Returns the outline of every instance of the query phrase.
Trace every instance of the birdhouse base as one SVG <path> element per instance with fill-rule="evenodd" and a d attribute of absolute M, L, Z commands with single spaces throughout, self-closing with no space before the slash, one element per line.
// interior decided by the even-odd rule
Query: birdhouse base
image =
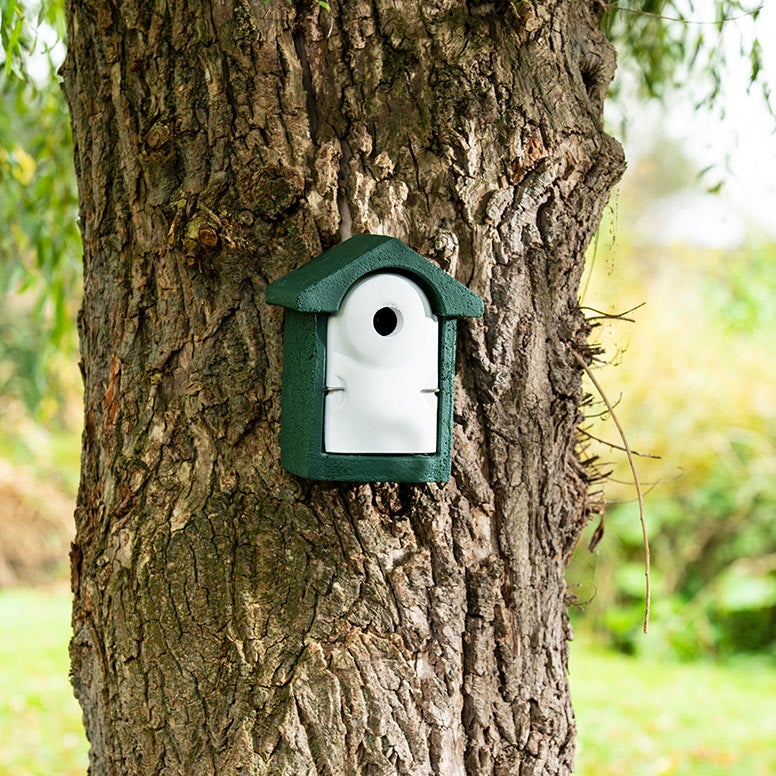
<path fill-rule="evenodd" d="M 444 460 L 440 454 L 386 455 L 376 455 L 332 454 L 322 453 L 308 459 L 305 466 L 298 466 L 298 461 L 290 462 L 281 457 L 281 463 L 286 470 L 299 476 L 314 480 L 356 482 L 448 482 L 451 473 L 450 460 Z"/>

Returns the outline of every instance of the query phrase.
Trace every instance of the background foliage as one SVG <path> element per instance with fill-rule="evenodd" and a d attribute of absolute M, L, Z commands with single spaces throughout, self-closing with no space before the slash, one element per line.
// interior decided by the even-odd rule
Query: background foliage
<path fill-rule="evenodd" d="M 654 603 L 651 635 L 645 639 L 639 634 L 644 585 L 642 538 L 630 473 L 618 449 L 593 442 L 588 454 L 597 455 L 601 473 L 613 472 L 603 486 L 606 502 L 606 536 L 594 556 L 578 551 L 571 573 L 579 600 L 593 599 L 576 618 L 580 627 L 589 628 L 620 649 L 668 652 L 686 658 L 756 652 L 776 656 L 776 339 L 776 243 L 756 237 L 736 249 L 700 249 L 685 245 L 660 244 L 654 235 L 638 234 L 627 221 L 619 220 L 614 241 L 601 240 L 589 266 L 583 303 L 612 314 L 645 303 L 626 317 L 635 321 L 599 318 L 595 336 L 603 351 L 600 378 L 635 449 L 661 458 L 638 460 L 641 479 L 652 486 L 646 500 L 653 558 L 652 575 Z M 648 181 L 664 169 L 654 157 L 678 158 L 682 151 L 660 144 L 636 166 L 622 188 L 618 212 L 634 213 L 644 206 L 645 191 L 671 192 L 672 186 Z M 596 401 L 585 429 L 597 438 L 619 443 L 615 429 Z"/>
<path fill-rule="evenodd" d="M 645 299 L 660 300 L 639 313 L 639 325 L 631 336 L 603 325 L 601 339 L 613 362 L 624 362 L 604 379 L 625 387 L 619 411 L 642 447 L 662 456 L 665 465 L 648 469 L 647 479 L 670 479 L 652 493 L 649 508 L 655 564 L 657 616 L 664 642 L 683 655 L 764 649 L 776 642 L 776 523 L 771 519 L 776 501 L 775 417 L 769 399 L 776 359 L 768 359 L 776 315 L 771 300 L 776 289 L 774 245 L 760 244 L 732 253 L 693 253 L 643 244 L 626 223 L 612 224 L 603 226 L 584 302 L 609 309 Z M 74 320 L 79 300 L 81 256 L 69 120 L 55 73 L 63 58 L 64 16 L 62 0 L 30 4 L 0 0 L 0 219 L 9 226 L 0 235 L 0 412 L 27 434 L 0 433 L 0 449 L 26 461 L 33 458 L 32 425 L 44 426 L 49 451 L 78 426 Z M 749 83 L 768 99 L 768 86 L 763 77 L 761 46 L 754 32 L 760 6 L 737 0 L 701 4 L 682 0 L 648 0 L 609 5 L 602 26 L 618 46 L 625 75 L 618 78 L 614 97 L 628 100 L 627 89 L 658 100 L 691 76 L 701 104 L 719 99 L 726 58 L 744 56 L 750 65 Z M 623 649 L 633 649 L 642 595 L 640 541 L 633 503 L 609 508 L 608 536 L 596 563 L 596 601 L 586 621 Z M 628 178 L 640 196 L 659 201 L 697 175 L 682 151 L 665 144 L 651 155 L 650 174 L 632 172 Z M 634 337 L 627 359 L 616 355 L 625 335 Z M 606 498 L 616 501 L 630 497 L 610 483 Z M 581 579 L 593 573 L 589 560 L 579 560 Z M 617 300 L 609 295 L 616 255 Z M 689 334 L 703 331 L 704 349 Z M 622 210 L 627 211 L 628 188 L 622 194 Z M 628 478 L 620 462 L 615 477 Z M 686 474 L 673 480 L 673 466 Z M 612 450 L 600 450 L 603 459 L 612 458 Z M 49 455 L 49 470 L 61 458 Z M 618 237 L 607 246 L 607 233 Z"/>
<path fill-rule="evenodd" d="M 618 412 L 639 447 L 662 456 L 662 463 L 644 462 L 645 479 L 664 480 L 651 495 L 648 506 L 654 556 L 655 626 L 662 646 L 684 656 L 768 649 L 776 643 L 776 436 L 776 420 L 770 388 L 776 381 L 772 342 L 776 313 L 771 301 L 776 290 L 776 248 L 765 241 L 733 252 L 702 252 L 650 244 L 627 217 L 647 200 L 658 203 L 699 175 L 681 149 L 663 142 L 632 172 L 595 245 L 583 303 L 611 311 L 651 300 L 631 333 L 621 321 L 600 326 L 601 343 L 615 369 L 602 372 L 605 383 L 621 387 L 623 399 Z M 80 242 L 69 121 L 55 70 L 64 58 L 64 13 L 62 0 L 34 3 L 0 0 L 0 218 L 8 227 L 0 232 L 0 393 L 0 453 L 37 466 L 72 491 L 77 477 L 77 451 L 67 463 L 67 444 L 77 450 L 79 379 L 75 365 L 75 318 L 80 296 Z M 741 0 L 696 3 L 689 0 L 647 0 L 609 5 L 602 24 L 620 51 L 621 72 L 614 87 L 614 100 L 662 99 L 691 76 L 699 105 L 712 106 L 723 94 L 723 76 L 728 58 L 747 59 L 749 85 L 769 100 L 756 24 L 762 6 Z M 573 572 L 581 582 L 580 599 L 596 594 L 582 622 L 623 650 L 636 650 L 643 581 L 640 540 L 634 503 L 609 506 L 607 538 L 595 558 L 578 557 Z M 615 460 L 615 479 L 626 480 L 629 474 L 606 446 L 596 451 L 603 461 Z M 633 498 L 624 487 L 610 481 L 605 496 L 612 503 Z M 612 438 L 610 429 L 594 427 L 595 436 Z M 702 345 L 691 335 L 702 332 Z"/>
<path fill-rule="evenodd" d="M 80 237 L 77 226 L 77 201 L 69 120 L 55 72 L 63 57 L 64 15 L 62 2 L 22 6 L 14 0 L 1 0 L 0 11 L 0 222 L 7 226 L 0 231 L 0 343 L 0 410 L 15 400 L 48 421 L 63 414 L 61 398 L 74 381 L 72 370 L 65 361 L 72 361 L 76 339 L 74 321 L 80 294 Z"/>
<path fill-rule="evenodd" d="M 770 86 L 764 75 L 762 46 L 756 32 L 756 25 L 765 3 L 749 0 L 624 0 L 620 2 L 605 3 L 606 9 L 603 20 L 603 29 L 622 55 L 619 61 L 621 71 L 614 84 L 610 98 L 620 97 L 622 85 L 629 80 L 623 77 L 624 70 L 636 85 L 640 99 L 664 99 L 670 92 L 684 89 L 691 81 L 699 96 L 694 107 L 707 109 L 720 99 L 724 81 L 731 59 L 744 59 L 748 62 L 750 88 L 758 89 L 766 104 L 770 106 Z"/>

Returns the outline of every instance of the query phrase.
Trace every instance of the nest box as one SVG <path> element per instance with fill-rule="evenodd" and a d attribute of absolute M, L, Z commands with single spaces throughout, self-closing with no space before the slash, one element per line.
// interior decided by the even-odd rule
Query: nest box
<path fill-rule="evenodd" d="M 365 234 L 350 238 L 268 286 L 265 293 L 267 302 L 285 307 L 284 356 L 280 438 L 282 467 L 308 479 L 347 481 L 416 482 L 446 482 L 450 477 L 455 359 L 456 318 L 482 316 L 483 303 L 479 296 L 395 238 Z"/>

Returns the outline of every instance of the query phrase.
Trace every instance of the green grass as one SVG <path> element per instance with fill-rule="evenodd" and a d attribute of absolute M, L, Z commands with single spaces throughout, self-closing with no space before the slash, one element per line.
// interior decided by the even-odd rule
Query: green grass
<path fill-rule="evenodd" d="M 69 681 L 68 645 L 70 629 L 70 595 L 65 591 L 0 590 L 0 776 L 84 776 L 88 765 L 88 748 L 82 727 L 80 710 L 73 696 Z"/>
<path fill-rule="evenodd" d="M 660 662 L 646 658 L 630 658 L 609 652 L 597 651 L 582 642 L 572 644 L 571 683 L 579 730 L 576 776 L 771 776 L 776 773 L 776 668 L 764 660 L 750 660 L 727 664 Z"/>
<path fill-rule="evenodd" d="M 726 665 L 669 663 L 643 658 L 636 659 L 596 649 L 583 639 L 572 644 L 571 681 L 579 730 L 577 776 L 770 776 L 776 773 L 776 669 L 766 661 L 749 660 Z M 82 730 L 80 713 L 68 682 L 69 594 L 64 591 L 0 590 L 0 776 L 84 776 L 87 766 L 87 744 Z"/>

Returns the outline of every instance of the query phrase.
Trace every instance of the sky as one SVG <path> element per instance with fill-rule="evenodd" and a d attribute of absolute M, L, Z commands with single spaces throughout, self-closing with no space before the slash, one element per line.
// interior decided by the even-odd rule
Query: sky
<path fill-rule="evenodd" d="M 664 243 L 681 242 L 702 246 L 735 247 L 756 236 L 776 238 L 776 117 L 769 115 L 761 93 L 757 88 L 748 91 L 749 62 L 741 58 L 738 51 L 742 34 L 746 42 L 752 39 L 753 27 L 750 18 L 732 22 L 722 41 L 729 53 L 729 71 L 725 76 L 722 112 L 696 111 L 691 107 L 697 100 L 697 89 L 690 79 L 685 88 L 670 95 L 664 104 L 631 101 L 627 104 L 628 130 L 622 140 L 631 166 L 650 149 L 655 135 L 660 134 L 680 143 L 699 169 L 712 168 L 704 179 L 688 181 L 688 188 L 660 202 L 640 219 L 641 224 Z M 766 81 L 771 84 L 776 104 L 776 0 L 765 0 L 755 31 L 762 46 Z M 706 194 L 707 186 L 720 180 L 724 183 L 719 194 Z"/>

